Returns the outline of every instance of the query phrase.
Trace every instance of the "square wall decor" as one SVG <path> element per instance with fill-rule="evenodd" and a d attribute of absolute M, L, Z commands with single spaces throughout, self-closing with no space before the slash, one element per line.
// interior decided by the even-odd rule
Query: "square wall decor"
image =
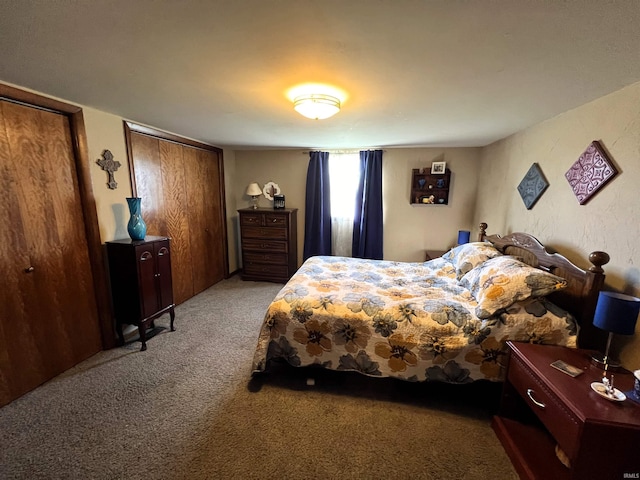
<path fill-rule="evenodd" d="M 569 183 L 580 205 L 584 205 L 593 195 L 618 173 L 615 167 L 598 141 L 593 141 L 565 174 L 565 176 Z"/>
<path fill-rule="evenodd" d="M 549 185 L 537 163 L 533 163 L 528 171 L 520 183 L 517 188 L 524 203 L 527 209 L 531 209 Z"/>

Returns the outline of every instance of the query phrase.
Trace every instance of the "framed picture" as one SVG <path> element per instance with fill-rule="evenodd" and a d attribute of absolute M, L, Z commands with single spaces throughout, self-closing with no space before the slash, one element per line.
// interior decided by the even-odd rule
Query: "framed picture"
<path fill-rule="evenodd" d="M 433 162 L 431 166 L 431 174 L 444 174 L 446 169 L 446 162 L 442 161 L 443 162 Z"/>

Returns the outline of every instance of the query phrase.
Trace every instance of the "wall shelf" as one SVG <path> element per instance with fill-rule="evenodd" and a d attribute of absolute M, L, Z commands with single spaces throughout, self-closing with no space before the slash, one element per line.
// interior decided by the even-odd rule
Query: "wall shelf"
<path fill-rule="evenodd" d="M 443 174 L 431 174 L 429 166 L 421 169 L 412 169 L 411 190 L 410 204 L 439 205 L 448 205 L 449 193 L 451 175 L 451 171 L 447 168 Z"/>

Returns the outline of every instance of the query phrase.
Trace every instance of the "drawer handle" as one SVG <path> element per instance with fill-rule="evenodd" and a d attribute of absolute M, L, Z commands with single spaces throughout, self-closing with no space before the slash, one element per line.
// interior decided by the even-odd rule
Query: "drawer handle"
<path fill-rule="evenodd" d="M 529 388 L 528 390 L 527 388 L 527 394 L 530 399 L 534 404 L 542 409 L 543 409 L 547 406 L 544 403 L 540 402 L 533 397 L 534 390 Z"/>

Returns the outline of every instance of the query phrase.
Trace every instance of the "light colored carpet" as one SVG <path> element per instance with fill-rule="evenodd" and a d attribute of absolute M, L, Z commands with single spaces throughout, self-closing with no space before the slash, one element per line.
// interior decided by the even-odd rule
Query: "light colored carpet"
<path fill-rule="evenodd" d="M 268 375 L 251 380 L 250 372 L 253 353 L 265 309 L 282 285 L 244 281 L 232 276 L 176 308 L 176 333 L 165 329 L 148 341 L 148 351 L 140 352 L 138 342 L 98 354 L 0 410 L 0 478 L 5 479 L 357 479 L 505 479 L 518 478 L 489 424 L 498 402 L 499 385 L 455 386 L 440 384 L 416 385 L 388 379 L 373 379 L 354 373 L 296 369 L 276 364 Z M 168 327 L 168 315 L 156 321 L 156 325 Z M 308 376 L 316 379 L 316 386 L 306 386 Z"/>

